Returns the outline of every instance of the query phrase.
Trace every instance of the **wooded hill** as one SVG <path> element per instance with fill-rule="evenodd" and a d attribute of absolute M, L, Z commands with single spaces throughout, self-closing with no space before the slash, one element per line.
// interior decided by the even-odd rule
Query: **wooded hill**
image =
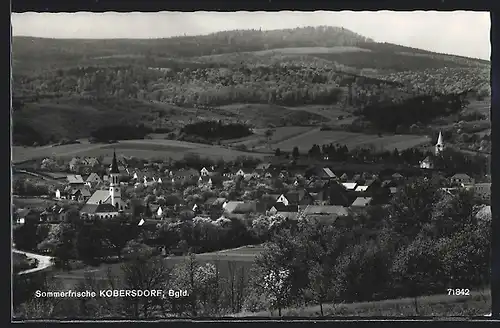
<path fill-rule="evenodd" d="M 173 111 L 189 120 L 199 116 L 199 112 L 187 109 L 208 107 L 207 117 L 216 112 L 224 118 L 232 116 L 216 107 L 236 103 L 265 104 L 287 106 L 305 106 L 310 104 L 353 106 L 359 109 L 379 103 L 390 101 L 401 104 L 409 98 L 435 93 L 448 94 L 474 89 L 484 96 L 489 95 L 489 61 L 433 53 L 428 51 L 373 41 L 346 29 L 335 27 L 309 27 L 272 31 L 246 30 L 218 32 L 209 35 L 146 40 L 69 40 L 13 37 L 13 68 L 14 120 L 17 124 L 44 136 L 42 142 L 52 139 L 89 136 L 89 119 L 94 129 L 115 120 L 128 121 L 119 123 L 184 125 L 170 122 Z M 56 132 L 47 121 L 57 113 L 59 125 Z M 231 117 L 232 121 L 245 121 L 245 116 Z M 15 132 L 15 141 L 24 134 L 23 130 Z M 75 119 L 81 115 L 86 116 L 88 120 Z M 261 124 L 266 125 L 264 114 Z"/>

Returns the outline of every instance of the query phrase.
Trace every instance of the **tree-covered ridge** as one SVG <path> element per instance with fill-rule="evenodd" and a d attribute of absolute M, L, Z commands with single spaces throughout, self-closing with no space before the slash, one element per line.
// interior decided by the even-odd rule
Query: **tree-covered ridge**
<path fill-rule="evenodd" d="M 325 47 L 340 46 L 352 46 L 362 42 L 368 42 L 372 40 L 346 29 L 339 27 L 325 26 L 321 27 L 310 27 L 264 31 L 258 30 L 235 30 L 218 32 L 206 35 L 190 36 L 182 36 L 169 38 L 136 40 L 126 39 L 99 40 L 50 39 L 26 37 L 13 37 L 13 53 L 15 57 L 34 50 L 41 51 L 40 55 L 48 55 L 67 56 L 72 55 L 85 56 L 99 56 L 114 55 L 118 53 L 137 54 L 145 54 L 181 57 L 191 57 L 233 52 L 256 51 L 276 48 L 321 46 Z"/>

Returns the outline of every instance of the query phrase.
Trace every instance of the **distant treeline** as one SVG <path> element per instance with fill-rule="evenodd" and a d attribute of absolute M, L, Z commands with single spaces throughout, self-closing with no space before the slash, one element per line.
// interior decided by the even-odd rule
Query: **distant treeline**
<path fill-rule="evenodd" d="M 204 121 L 186 125 L 181 129 L 181 133 L 198 136 L 209 140 L 213 140 L 217 139 L 221 140 L 230 139 L 235 139 L 244 137 L 248 136 L 252 134 L 252 132 L 248 126 L 244 124 L 240 123 L 224 123 L 220 121 Z"/>
<path fill-rule="evenodd" d="M 463 109 L 466 102 L 460 95 L 454 94 L 448 95 L 429 95 L 419 96 L 405 100 L 400 103 L 381 103 L 369 105 L 360 111 L 360 114 L 377 128 L 384 131 L 395 132 L 399 126 L 407 127 L 413 124 L 428 124 L 434 119 L 441 116 L 446 116 L 458 112 Z"/>
<path fill-rule="evenodd" d="M 151 129 L 141 124 L 136 126 L 126 125 L 113 125 L 101 127 L 95 130 L 91 134 L 91 136 L 95 142 L 105 142 L 117 140 L 121 140 L 144 139 L 145 136 L 154 131 Z"/>

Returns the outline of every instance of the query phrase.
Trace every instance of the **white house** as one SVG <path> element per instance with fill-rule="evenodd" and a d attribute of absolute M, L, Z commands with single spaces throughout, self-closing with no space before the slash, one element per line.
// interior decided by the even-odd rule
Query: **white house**
<path fill-rule="evenodd" d="M 426 157 L 425 159 L 420 162 L 420 168 L 425 169 L 433 169 L 434 166 L 432 161 L 430 157 Z"/>
<path fill-rule="evenodd" d="M 290 205 L 289 204 L 289 201 L 283 193 L 282 195 L 280 195 L 276 202 L 278 203 L 282 203 L 286 206 Z"/>
<path fill-rule="evenodd" d="M 245 174 L 245 172 L 241 169 L 239 169 L 236 173 L 237 176 L 244 176 Z"/>
<path fill-rule="evenodd" d="M 55 198 L 57 199 L 61 199 L 61 193 L 59 189 L 58 188 L 55 192 Z"/>
<path fill-rule="evenodd" d="M 210 171 L 205 167 L 204 167 L 200 170 L 200 174 L 203 178 L 204 176 L 208 176 L 210 175 Z"/>

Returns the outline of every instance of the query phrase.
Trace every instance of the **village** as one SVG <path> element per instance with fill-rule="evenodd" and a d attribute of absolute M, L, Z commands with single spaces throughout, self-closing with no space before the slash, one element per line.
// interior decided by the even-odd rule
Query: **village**
<path fill-rule="evenodd" d="M 62 222 L 70 209 L 76 206 L 82 218 L 89 220 L 111 218 L 120 215 L 130 216 L 140 219 L 138 225 L 155 226 L 163 221 L 173 222 L 200 217 L 216 220 L 220 218 L 250 220 L 263 215 L 277 215 L 290 221 L 313 217 L 326 222 L 334 222 L 337 218 L 365 211 L 372 206 L 386 204 L 397 191 L 403 187 L 408 179 L 416 175 L 422 175 L 428 178 L 441 174 L 434 170 L 429 156 L 420 162 L 420 167 L 407 174 L 392 170 L 356 172 L 339 172 L 326 164 L 316 163 L 310 159 L 289 159 L 275 156 L 267 162 L 249 162 L 230 167 L 221 163 L 200 168 L 188 167 L 172 169 L 161 163 L 147 163 L 140 168 L 134 167 L 123 159 L 119 160 L 115 151 L 109 165 L 104 161 L 103 166 L 96 158 L 73 158 L 68 164 L 69 170 L 75 174 L 59 175 L 59 188 L 55 189 L 49 197 L 62 203 L 44 209 L 29 207 L 16 209 L 14 223 L 19 225 L 27 222 L 52 223 Z M 444 179 L 442 189 L 449 194 L 461 189 L 471 190 L 483 203 L 489 203 L 491 182 L 478 181 L 463 172 L 456 172 Z M 446 149 L 443 138 L 440 133 L 434 149 L 436 157 Z M 42 160 L 42 166 L 50 165 L 50 159 Z"/>

